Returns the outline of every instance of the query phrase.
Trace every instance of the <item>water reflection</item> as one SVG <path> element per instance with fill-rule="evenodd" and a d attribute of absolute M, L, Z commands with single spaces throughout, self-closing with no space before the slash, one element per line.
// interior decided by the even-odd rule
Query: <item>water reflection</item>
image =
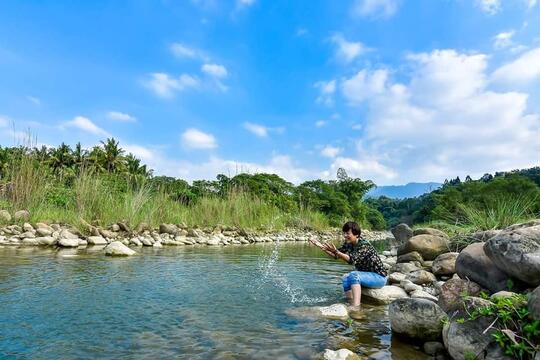
<path fill-rule="evenodd" d="M 345 347 L 365 356 L 400 359 L 423 359 L 424 355 L 411 346 L 391 337 L 385 307 L 365 306 L 366 318 L 351 325 L 343 322 L 296 318 L 288 315 L 290 308 L 328 304 L 343 301 L 340 286 L 341 274 L 350 270 L 348 265 L 329 259 L 305 243 L 283 244 L 264 243 L 259 245 L 218 247 L 197 246 L 167 247 L 160 249 L 137 249 L 142 255 L 128 258 L 108 258 L 91 247 L 84 249 L 0 248 L 0 358 L 10 356 L 42 359 L 57 358 L 147 358 L 151 357 L 205 359 L 311 359 L 325 349 Z"/>

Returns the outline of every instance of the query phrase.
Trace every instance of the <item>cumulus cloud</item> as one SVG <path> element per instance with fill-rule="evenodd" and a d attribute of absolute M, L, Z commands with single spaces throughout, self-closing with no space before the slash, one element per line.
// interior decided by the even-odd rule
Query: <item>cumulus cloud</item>
<path fill-rule="evenodd" d="M 520 83 L 527 83 L 540 78 L 540 47 L 528 51 L 519 56 L 518 58 L 496 69 L 492 76 L 492 81 L 509 84 Z"/>
<path fill-rule="evenodd" d="M 348 41 L 344 38 L 342 34 L 336 34 L 331 37 L 332 43 L 336 45 L 336 57 L 340 60 L 346 62 L 350 62 L 366 52 L 370 50 L 360 42 L 354 42 Z"/>
<path fill-rule="evenodd" d="M 166 73 L 151 73 L 149 79 L 145 83 L 146 86 L 158 96 L 165 98 L 169 98 L 173 96 L 175 92 L 184 90 L 188 88 L 195 88 L 199 86 L 199 81 L 197 78 L 187 74 L 183 74 L 177 77 L 173 77 Z"/>
<path fill-rule="evenodd" d="M 217 143 L 215 137 L 211 134 L 204 132 L 194 128 L 191 128 L 184 131 L 181 135 L 181 142 L 184 147 L 190 149 L 211 149 L 217 147 Z"/>
<path fill-rule="evenodd" d="M 540 116 L 527 110 L 528 94 L 515 91 L 497 92 L 489 88 L 488 57 L 482 54 L 460 53 L 454 50 L 436 50 L 428 53 L 411 54 L 407 57 L 413 70 L 405 77 L 407 81 L 401 83 L 393 81 L 387 73 L 378 81 L 374 81 L 376 71 L 365 69 L 348 79 L 342 80 L 340 88 L 344 96 L 355 106 L 360 102 L 367 112 L 361 137 L 357 139 L 357 153 L 336 157 L 330 169 L 333 173 L 340 167 L 363 178 L 372 179 L 381 184 L 396 182 L 441 180 L 458 175 L 480 176 L 486 172 L 535 166 L 540 155 L 540 144 L 537 140 L 540 136 Z M 521 66 L 527 73 L 527 79 L 538 75 L 525 66 Z"/>
<path fill-rule="evenodd" d="M 332 106 L 334 102 L 334 94 L 336 90 L 336 80 L 332 80 L 328 81 L 318 81 L 313 86 L 319 90 L 319 95 L 316 100 L 317 103 L 326 105 L 327 106 Z"/>
<path fill-rule="evenodd" d="M 330 145 L 326 145 L 320 152 L 322 156 L 330 158 L 334 158 L 340 153 L 342 149 L 338 147 L 335 147 Z"/>
<path fill-rule="evenodd" d="M 493 15 L 497 13 L 501 10 L 501 0 L 476 0 L 476 5 L 485 13 L 491 15 Z"/>
<path fill-rule="evenodd" d="M 502 32 L 496 35 L 493 39 L 493 45 L 495 49 L 500 49 L 505 48 L 513 44 L 512 39 L 512 38 L 515 34 L 515 30 L 509 30 L 511 31 Z"/>
<path fill-rule="evenodd" d="M 380 18 L 390 18 L 396 13 L 399 8 L 401 1 L 399 0 L 356 0 L 353 6 L 353 14 L 359 16 L 363 17 Z"/>
<path fill-rule="evenodd" d="M 246 129 L 257 136 L 262 137 L 266 137 L 268 134 L 269 129 L 266 127 L 262 125 L 251 123 L 246 121 L 243 125 L 245 129 Z"/>
<path fill-rule="evenodd" d="M 201 71 L 211 76 L 218 78 L 223 78 L 227 77 L 228 73 L 226 68 L 222 65 L 216 64 L 203 64 L 201 68 Z"/>
<path fill-rule="evenodd" d="M 62 127 L 68 127 L 77 128 L 85 132 L 100 136 L 108 137 L 112 136 L 108 132 L 103 129 L 99 127 L 88 118 L 81 116 L 77 116 L 71 120 L 64 123 Z"/>
<path fill-rule="evenodd" d="M 117 111 L 110 111 L 107 113 L 107 117 L 112 120 L 123 122 L 135 122 L 136 118 L 133 116 L 126 113 L 121 112 Z"/>

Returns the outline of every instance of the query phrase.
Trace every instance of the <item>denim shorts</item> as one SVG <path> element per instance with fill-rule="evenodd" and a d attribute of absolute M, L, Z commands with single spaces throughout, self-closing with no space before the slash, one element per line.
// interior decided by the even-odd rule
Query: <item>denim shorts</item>
<path fill-rule="evenodd" d="M 347 291 L 351 290 L 351 285 L 355 284 L 359 284 L 363 287 L 370 288 L 380 288 L 386 285 L 387 279 L 388 278 L 373 272 L 353 271 L 343 275 L 342 280 L 344 291 Z"/>

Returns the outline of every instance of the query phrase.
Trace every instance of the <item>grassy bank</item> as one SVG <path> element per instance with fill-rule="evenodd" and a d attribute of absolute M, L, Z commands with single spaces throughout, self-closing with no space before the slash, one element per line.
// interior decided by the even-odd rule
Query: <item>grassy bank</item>
<path fill-rule="evenodd" d="M 323 213 L 300 205 L 288 211 L 260 198 L 239 186 L 230 186 L 225 193 L 215 194 L 205 193 L 190 201 L 180 199 L 164 186 L 157 185 L 145 176 L 135 176 L 129 173 L 99 171 L 87 164 L 82 164 L 74 171 L 55 171 L 50 164 L 32 153 L 22 151 L 10 159 L 3 167 L 0 198 L 0 207 L 13 213 L 24 208 L 30 212 L 32 222 L 58 222 L 81 226 L 85 223 L 106 226 L 121 221 L 136 229 L 142 222 L 156 228 L 160 223 L 183 223 L 191 227 L 233 226 L 249 229 L 280 230 L 287 228 L 296 228 L 322 230 L 330 227 L 328 219 Z"/>

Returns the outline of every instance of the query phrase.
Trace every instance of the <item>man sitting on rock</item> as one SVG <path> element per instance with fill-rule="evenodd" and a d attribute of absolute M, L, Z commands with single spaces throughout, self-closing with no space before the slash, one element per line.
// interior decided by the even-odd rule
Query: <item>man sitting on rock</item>
<path fill-rule="evenodd" d="M 320 248 L 327 254 L 337 259 L 340 259 L 354 265 L 357 270 L 348 273 L 343 276 L 343 286 L 346 297 L 353 309 L 359 309 L 361 297 L 361 286 L 369 288 L 381 288 L 387 283 L 387 273 L 380 258 L 372 245 L 366 240 L 361 237 L 361 229 L 358 223 L 350 221 L 344 224 L 342 228 L 343 234 L 345 241 L 339 249 L 333 244 L 329 243 L 322 243 L 315 239 L 310 239 L 310 243 Z"/>

